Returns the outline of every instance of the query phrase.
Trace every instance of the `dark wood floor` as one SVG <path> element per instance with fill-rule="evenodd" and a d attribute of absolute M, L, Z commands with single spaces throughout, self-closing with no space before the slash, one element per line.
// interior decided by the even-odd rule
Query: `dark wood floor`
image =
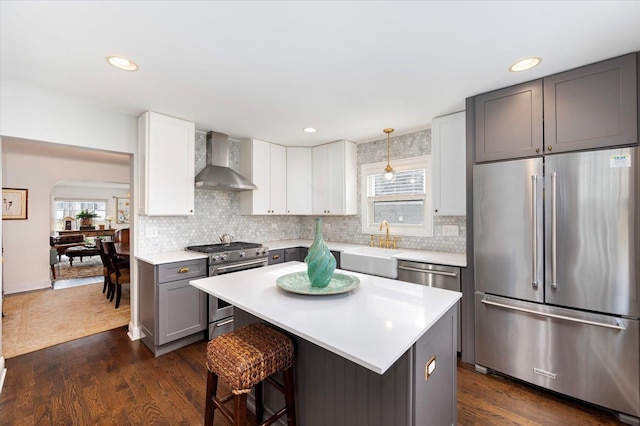
<path fill-rule="evenodd" d="M 140 341 L 132 342 L 127 338 L 125 327 L 6 360 L 8 373 L 0 399 L 0 425 L 87 425 L 91 424 L 172 425 L 202 425 L 206 377 L 205 358 L 205 342 L 200 342 L 156 358 Z M 614 425 L 619 424 L 610 413 L 501 377 L 476 373 L 470 365 L 458 363 L 458 425 Z M 218 417 L 215 425 L 227 425 L 225 421 Z"/>

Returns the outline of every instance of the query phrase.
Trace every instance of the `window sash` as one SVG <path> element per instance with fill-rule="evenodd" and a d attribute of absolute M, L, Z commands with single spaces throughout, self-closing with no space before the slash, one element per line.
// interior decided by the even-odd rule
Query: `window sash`
<path fill-rule="evenodd" d="M 107 204 L 107 200 L 101 199 L 76 199 L 60 198 L 54 200 L 55 225 L 57 230 L 64 230 L 64 223 L 63 219 L 66 217 L 72 217 L 75 219 L 76 214 L 83 210 L 87 210 L 98 214 L 98 216 L 93 219 L 96 221 L 103 221 L 106 216 Z"/>
<path fill-rule="evenodd" d="M 383 217 L 376 217 L 376 207 L 380 207 L 380 203 L 388 203 L 388 217 L 383 218 L 390 224 L 392 231 L 395 235 L 418 236 L 433 236 L 433 218 L 431 210 L 431 190 L 428 184 L 431 177 L 431 156 L 425 156 L 394 161 L 393 166 L 396 173 L 396 178 L 401 180 L 394 185 L 386 186 L 382 172 L 387 163 L 366 164 L 361 166 L 361 181 L 362 211 L 361 220 L 363 233 L 380 234 L 379 228 Z M 421 207 L 418 211 L 409 204 L 401 205 L 405 202 L 419 201 L 423 202 Z M 397 205 L 393 205 L 394 201 Z"/>
<path fill-rule="evenodd" d="M 426 188 L 425 183 L 426 167 L 414 168 L 407 170 L 400 170 L 396 172 L 396 177 L 391 181 L 385 180 L 383 173 L 375 174 L 367 175 L 367 196 L 371 197 L 390 196 L 404 196 L 420 194 L 426 194 Z"/>

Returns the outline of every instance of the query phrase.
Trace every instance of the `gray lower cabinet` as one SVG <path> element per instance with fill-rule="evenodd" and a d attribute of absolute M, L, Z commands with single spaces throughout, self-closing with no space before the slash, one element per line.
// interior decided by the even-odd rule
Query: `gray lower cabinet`
<path fill-rule="evenodd" d="M 139 285 L 140 289 L 139 296 L 140 323 L 143 335 L 142 342 L 157 356 L 187 345 L 205 338 L 205 331 L 207 327 L 207 294 L 195 288 L 189 284 L 190 280 L 207 277 L 206 258 L 193 260 L 154 265 L 142 261 L 138 261 Z"/>
<path fill-rule="evenodd" d="M 542 79 L 475 96 L 475 105 L 476 162 L 490 161 L 513 158 L 529 157 L 542 154 L 543 142 L 543 92 Z"/>
<path fill-rule="evenodd" d="M 278 249 L 269 251 L 269 265 L 283 262 L 298 261 L 303 262 L 306 257 L 308 253 L 308 247 L 292 247 L 294 248 Z M 340 268 L 340 251 L 330 251 L 336 260 L 336 268 Z"/>
<path fill-rule="evenodd" d="M 300 257 L 300 247 L 296 247 L 294 248 L 289 248 L 285 249 L 285 262 L 296 261 L 303 261 L 304 259 Z"/>
<path fill-rule="evenodd" d="M 277 249 L 275 250 L 269 250 L 268 263 L 268 265 L 276 264 L 285 262 L 285 249 Z"/>
<path fill-rule="evenodd" d="M 547 153 L 562 152 L 633 144 L 637 143 L 638 119 L 636 53 L 593 64 L 544 78 L 544 128 L 545 148 Z"/>

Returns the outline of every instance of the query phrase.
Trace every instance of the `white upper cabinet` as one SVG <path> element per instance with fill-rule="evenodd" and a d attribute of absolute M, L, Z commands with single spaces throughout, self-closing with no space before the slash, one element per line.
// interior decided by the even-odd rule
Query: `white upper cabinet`
<path fill-rule="evenodd" d="M 146 112 L 138 118 L 139 172 L 141 199 L 139 214 L 153 216 L 171 216 L 194 215 L 194 196 L 195 128 L 194 123 L 180 119 L 152 112 Z"/>
<path fill-rule="evenodd" d="M 307 215 L 312 214 L 312 148 L 300 147 L 287 147 L 286 160 L 286 172 L 287 176 L 286 181 L 286 194 L 287 213 L 294 215 Z"/>
<path fill-rule="evenodd" d="M 286 214 L 286 193 L 287 189 L 286 182 L 286 147 L 254 139 L 242 139 L 240 143 L 240 174 L 253 182 L 259 189 L 251 191 L 243 191 L 240 195 L 240 213 L 248 215 Z"/>
<path fill-rule="evenodd" d="M 432 120 L 432 163 L 433 167 L 432 186 L 434 215 L 441 216 L 461 216 L 466 215 L 466 152 L 465 143 L 466 139 L 465 126 L 465 111 L 436 118 Z"/>
<path fill-rule="evenodd" d="M 317 146 L 312 149 L 313 167 L 313 176 L 312 187 L 313 199 L 312 204 L 313 214 L 328 215 L 346 215 L 357 214 L 357 149 L 355 143 L 347 141 L 339 141 L 323 145 Z"/>

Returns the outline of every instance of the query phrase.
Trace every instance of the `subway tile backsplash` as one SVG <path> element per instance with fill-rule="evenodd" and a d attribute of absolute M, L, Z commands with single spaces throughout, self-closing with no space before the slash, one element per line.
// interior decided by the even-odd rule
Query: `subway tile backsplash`
<path fill-rule="evenodd" d="M 195 215 L 187 217 L 168 217 L 140 216 L 138 223 L 140 227 L 138 246 L 139 254 L 147 254 L 181 250 L 190 245 L 205 244 L 219 242 L 218 237 L 225 233 L 232 235 L 234 241 L 262 242 L 302 238 L 313 239 L 315 225 L 314 216 L 240 216 L 240 198 L 238 192 L 197 188 L 195 192 Z M 465 217 L 434 217 L 434 237 L 402 237 L 399 246 L 403 248 L 459 253 L 465 253 L 466 237 L 466 226 Z M 323 216 L 323 236 L 328 241 L 344 242 L 358 244 L 369 244 L 369 235 L 361 232 L 360 214 L 352 216 Z M 431 130 L 425 130 L 391 138 L 391 160 L 411 157 L 431 154 Z M 387 141 L 384 137 L 379 140 L 358 145 L 358 177 L 362 164 L 387 162 Z M 196 174 L 205 166 L 206 150 L 206 135 L 202 132 L 196 132 L 195 143 L 195 168 Z M 238 171 L 239 157 L 239 143 L 231 140 L 230 153 L 230 166 Z M 458 237 L 442 236 L 443 225 L 458 225 L 459 233 Z M 145 237 L 145 227 L 158 227 L 158 236 Z M 358 204 L 360 207 L 360 185 L 358 185 Z"/>

